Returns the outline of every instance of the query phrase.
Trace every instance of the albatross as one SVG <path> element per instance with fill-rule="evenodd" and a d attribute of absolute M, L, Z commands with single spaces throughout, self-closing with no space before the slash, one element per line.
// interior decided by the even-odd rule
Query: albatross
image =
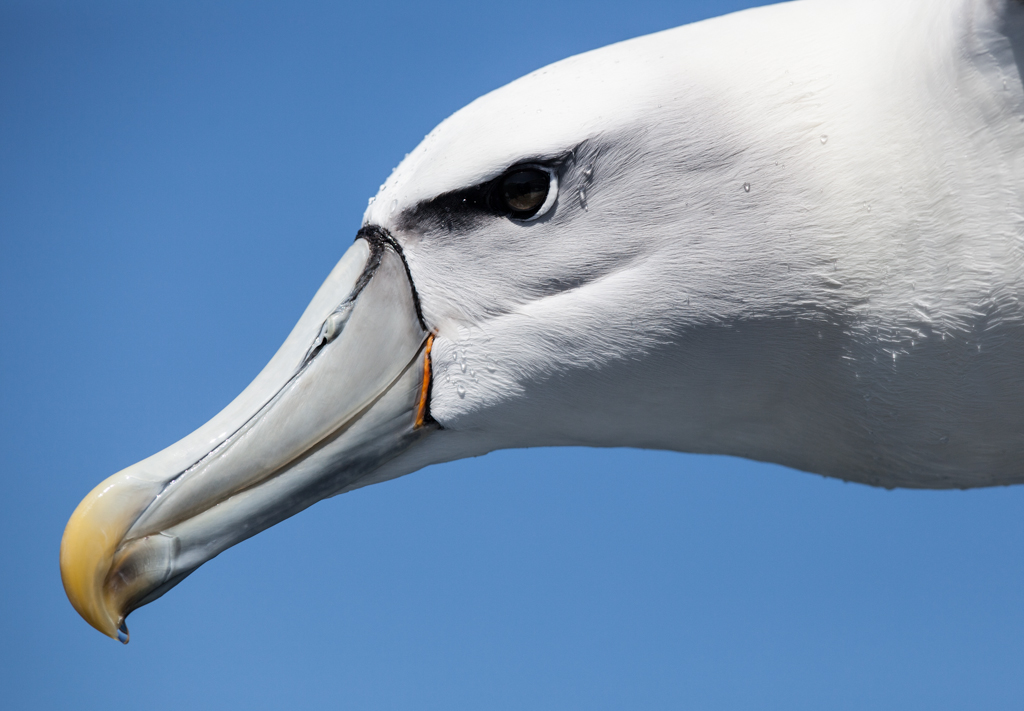
<path fill-rule="evenodd" d="M 96 630 L 127 642 L 127 614 L 161 596 L 218 553 L 325 498 L 414 472 L 424 466 L 505 448 L 562 445 L 633 447 L 735 455 L 879 487 L 964 488 L 1024 482 L 1024 91 L 1019 64 L 1024 48 L 1024 8 L 1018 0 L 802 0 L 729 15 L 605 47 L 558 62 L 479 98 L 440 124 L 406 157 L 371 199 L 359 231 L 276 355 L 249 386 L 211 421 L 180 441 L 103 481 L 79 504 L 66 526 L 59 555 L 63 584 L 73 606 Z"/>

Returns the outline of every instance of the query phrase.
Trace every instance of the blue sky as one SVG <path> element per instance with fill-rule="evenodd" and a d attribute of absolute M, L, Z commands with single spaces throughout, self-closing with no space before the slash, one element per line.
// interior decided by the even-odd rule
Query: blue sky
<path fill-rule="evenodd" d="M 757 4 L 740 2 L 420 3 L 57 3 L 0 1 L 0 485 L 0 705 L 10 709 L 179 708 L 658 709 L 1021 709 L 1024 703 L 1024 488 L 955 492 L 882 491 L 737 459 L 626 450 L 527 450 L 450 463 L 327 501 L 219 556 L 162 599 L 132 615 L 132 643 L 125 648 L 86 626 L 64 598 L 56 559 L 63 525 L 80 498 L 103 478 L 190 433 L 236 395 L 270 357 L 358 228 L 365 202 L 394 166 L 436 123 L 475 97 L 551 61 L 605 44 Z"/>

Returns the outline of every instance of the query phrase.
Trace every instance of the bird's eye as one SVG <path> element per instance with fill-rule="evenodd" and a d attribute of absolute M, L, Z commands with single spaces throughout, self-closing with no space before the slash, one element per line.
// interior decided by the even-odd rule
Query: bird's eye
<path fill-rule="evenodd" d="M 498 182 L 496 196 L 501 207 L 513 218 L 525 220 L 540 216 L 553 202 L 553 174 L 544 168 L 530 166 L 511 169 Z"/>

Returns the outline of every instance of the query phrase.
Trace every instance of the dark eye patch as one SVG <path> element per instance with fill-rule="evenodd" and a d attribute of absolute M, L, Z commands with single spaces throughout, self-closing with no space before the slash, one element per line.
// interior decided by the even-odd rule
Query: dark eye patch
<path fill-rule="evenodd" d="M 468 227 L 485 217 L 505 217 L 520 220 L 531 218 L 544 204 L 551 186 L 551 175 L 544 165 L 535 163 L 514 165 L 496 178 L 478 185 L 444 194 L 420 204 L 401 218 L 399 229 L 443 229 L 448 231 Z M 550 170 L 556 170 L 557 166 L 551 166 Z"/>

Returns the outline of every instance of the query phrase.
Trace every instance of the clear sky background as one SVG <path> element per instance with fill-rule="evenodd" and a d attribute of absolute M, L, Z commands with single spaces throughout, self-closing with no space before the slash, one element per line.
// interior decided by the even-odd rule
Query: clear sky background
<path fill-rule="evenodd" d="M 131 615 L 132 643 L 126 648 L 92 630 L 66 602 L 57 567 L 63 525 L 79 500 L 101 479 L 193 431 L 237 394 L 269 359 L 358 228 L 366 202 L 397 162 L 439 121 L 477 96 L 549 62 L 612 42 L 757 4 L 739 1 L 337 3 L 51 2 L 0 2 L 0 705 L 6 709 L 740 709 L 1024 709 L 1024 487 L 963 492 L 883 491 L 736 459 L 626 450 L 553 449 L 506 452 L 439 466 L 325 502 L 213 559 L 161 600 Z"/>

